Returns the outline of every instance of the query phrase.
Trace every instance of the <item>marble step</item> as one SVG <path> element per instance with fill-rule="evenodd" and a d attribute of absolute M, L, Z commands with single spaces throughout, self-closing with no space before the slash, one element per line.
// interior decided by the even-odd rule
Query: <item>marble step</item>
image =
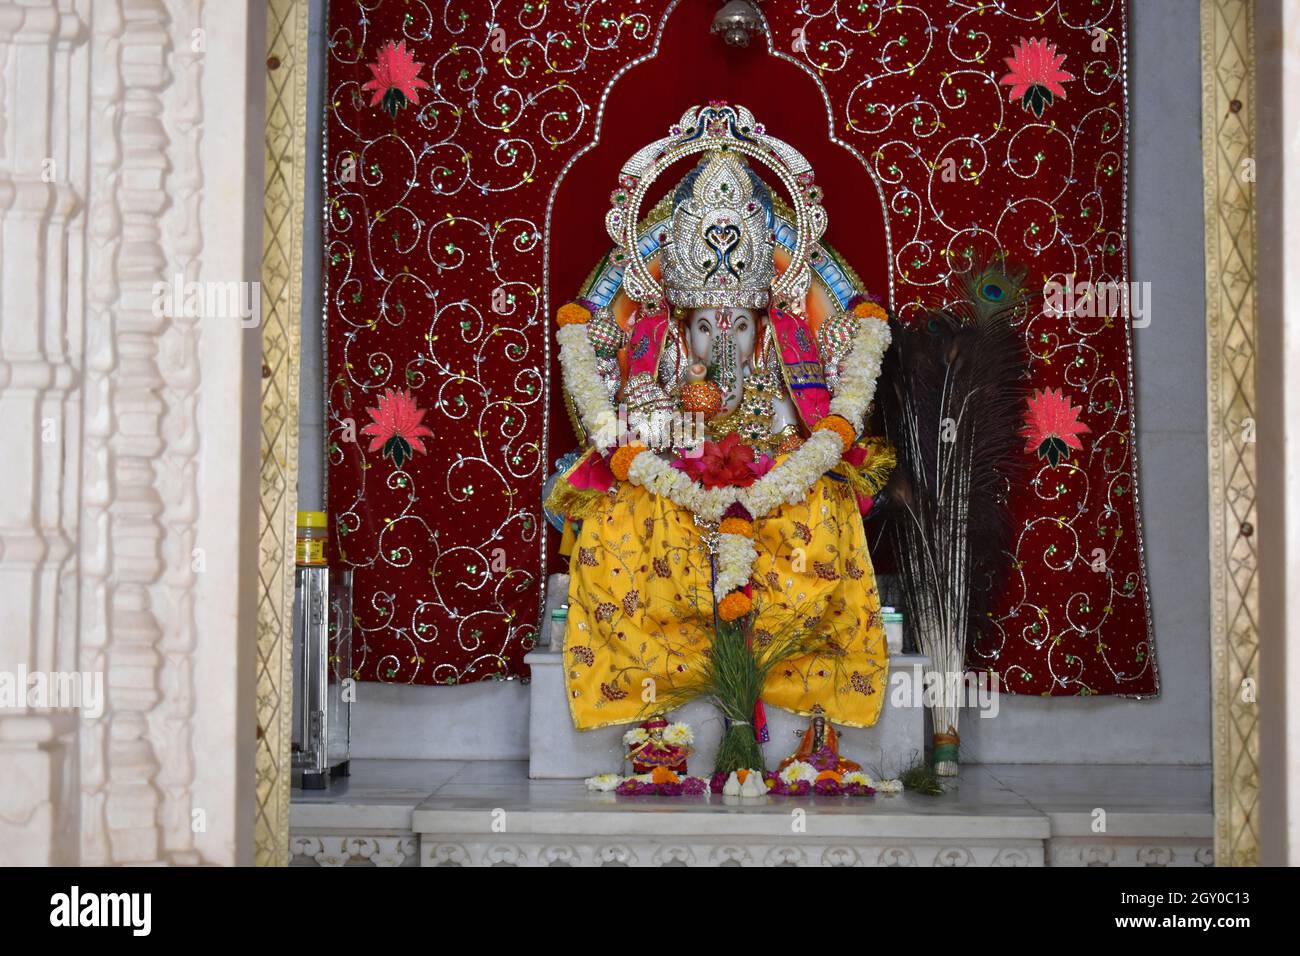
<path fill-rule="evenodd" d="M 1212 866 L 1214 826 L 1210 766 L 1138 765 L 964 765 L 939 797 L 907 793 L 866 798 L 654 798 L 588 792 L 579 780 L 529 780 L 527 761 L 354 760 L 352 774 L 326 791 L 295 791 L 289 816 L 293 866 L 519 865 L 779 865 Z M 1106 809 L 1104 830 L 1097 830 L 1098 808 Z M 801 810 L 801 826 L 791 824 Z"/>
<path fill-rule="evenodd" d="M 550 647 L 534 650 L 524 660 L 533 669 L 530 690 L 530 743 L 529 776 L 534 779 L 575 779 L 608 772 L 630 772 L 623 759 L 622 736 L 630 724 L 581 732 L 574 730 L 565 693 L 563 653 Z M 867 771 L 893 776 L 913 763 L 925 752 L 925 708 L 911 705 L 895 706 L 888 691 L 880 720 L 871 728 L 838 727 L 841 755 L 861 764 Z M 704 775 L 711 771 L 722 732 L 722 720 L 712 705 L 696 702 L 672 714 L 671 719 L 687 721 L 696 733 L 695 752 L 688 767 L 692 773 Z M 800 736 L 808 726 L 808 719 L 770 706 L 767 710 L 771 739 L 763 748 L 769 769 L 797 748 Z M 920 681 L 930 660 L 927 656 L 896 654 L 890 658 L 890 688 L 896 680 Z"/>

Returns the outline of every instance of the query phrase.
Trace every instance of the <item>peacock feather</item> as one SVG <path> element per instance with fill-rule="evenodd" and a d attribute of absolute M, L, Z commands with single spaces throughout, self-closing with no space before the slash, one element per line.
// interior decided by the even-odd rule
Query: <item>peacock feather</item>
<path fill-rule="evenodd" d="M 1022 462 L 1020 433 L 1026 392 L 1026 359 L 1019 321 L 1033 295 L 1024 285 L 1026 270 L 1010 266 L 1000 254 L 976 261 L 952 279 L 940 303 L 906 324 L 892 319 L 893 346 L 886 356 L 878 395 L 885 431 L 899 461 L 886 489 L 885 505 L 904 604 L 914 632 L 937 668 L 963 668 L 969 638 L 994 627 L 990 614 L 1004 581 L 1010 535 L 1009 487 Z M 956 723 L 956 710 L 942 719 Z"/>

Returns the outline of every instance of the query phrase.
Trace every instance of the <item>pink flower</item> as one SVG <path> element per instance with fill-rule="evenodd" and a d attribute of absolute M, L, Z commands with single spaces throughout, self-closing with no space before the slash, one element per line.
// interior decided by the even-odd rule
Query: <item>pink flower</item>
<path fill-rule="evenodd" d="M 373 421 L 361 430 L 361 434 L 373 437 L 368 449 L 372 452 L 382 449 L 383 457 L 390 459 L 398 469 L 417 451 L 422 454 L 427 453 L 422 437 L 433 437 L 433 432 L 421 423 L 426 411 L 419 408 L 409 390 L 398 391 L 388 388 L 379 399 L 377 407 L 366 409 Z"/>
<path fill-rule="evenodd" d="M 838 759 L 834 751 L 829 746 L 825 745 L 815 753 L 814 753 L 809 761 L 813 767 L 819 770 L 834 770 L 838 764 Z"/>
<path fill-rule="evenodd" d="M 742 443 L 738 435 L 733 432 L 726 435 L 721 442 L 705 442 L 701 456 L 693 458 L 678 458 L 671 465 L 699 481 L 707 489 L 722 487 L 747 487 L 768 472 L 774 464 L 773 459 L 765 455 L 756 458 L 754 448 Z"/>
<path fill-rule="evenodd" d="M 381 105 L 394 118 L 401 107 L 405 106 L 408 100 L 418 106 L 418 89 L 429 89 L 428 83 L 418 78 L 418 74 L 424 64 L 414 61 L 413 55 L 406 50 L 405 41 L 396 42 L 390 41 L 381 47 L 376 63 L 367 64 L 373 75 L 372 79 L 363 85 L 361 89 L 375 91 L 369 106 Z"/>
<path fill-rule="evenodd" d="M 605 459 L 599 453 L 592 451 L 587 455 L 579 466 L 569 475 L 569 482 L 575 488 L 581 490 L 595 490 L 606 493 L 614 483 L 615 479 Z"/>
<path fill-rule="evenodd" d="M 736 517 L 749 521 L 753 520 L 752 515 L 744 505 L 737 501 L 728 506 L 724 512 L 722 517 Z"/>
<path fill-rule="evenodd" d="M 1082 409 L 1072 405 L 1061 390 L 1036 390 L 1028 402 L 1025 427 L 1019 433 L 1027 439 L 1025 451 L 1036 451 L 1039 457 L 1048 459 L 1053 467 L 1061 460 L 1068 458 L 1070 449 L 1081 450 L 1083 446 L 1077 435 L 1092 431 L 1088 425 L 1077 420 Z"/>
<path fill-rule="evenodd" d="M 694 777 L 687 777 L 680 785 L 682 794 L 690 796 L 698 796 L 704 794 L 709 787 L 709 783 L 698 778 Z"/>
<path fill-rule="evenodd" d="M 1075 78 L 1072 74 L 1061 69 L 1066 54 L 1056 54 L 1056 46 L 1045 39 L 1032 38 L 1028 40 L 1022 38 L 1018 47 L 1013 48 L 1013 56 L 1004 59 L 1011 71 L 999 81 L 1000 85 L 1011 85 L 1010 97 L 1011 101 L 1021 100 L 1022 109 L 1041 118 L 1046 107 L 1051 105 L 1054 97 L 1065 98 L 1066 93 L 1062 83 Z"/>

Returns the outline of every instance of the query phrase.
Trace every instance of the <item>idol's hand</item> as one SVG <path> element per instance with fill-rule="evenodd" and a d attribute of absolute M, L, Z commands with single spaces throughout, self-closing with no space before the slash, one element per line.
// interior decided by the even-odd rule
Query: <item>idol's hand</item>
<path fill-rule="evenodd" d="M 788 426 L 798 424 L 798 417 L 792 401 L 784 391 L 773 399 L 773 409 L 771 425 L 771 434 L 778 434 Z"/>

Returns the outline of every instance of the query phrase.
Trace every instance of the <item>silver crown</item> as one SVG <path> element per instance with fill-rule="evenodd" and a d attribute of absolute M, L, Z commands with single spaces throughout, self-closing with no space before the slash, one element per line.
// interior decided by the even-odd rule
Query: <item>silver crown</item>
<path fill-rule="evenodd" d="M 614 264 L 623 268 L 622 289 L 632 300 L 653 308 L 665 299 L 679 306 L 763 307 L 770 297 L 799 313 L 811 282 L 810 255 L 826 229 L 826 214 L 808 161 L 788 143 L 771 136 L 744 106 L 712 103 L 688 109 L 667 135 L 639 149 L 623 166 L 604 223 L 616 246 L 610 255 Z M 638 228 L 652 182 L 679 160 L 699 153 L 709 156 L 686 204 L 678 203 L 663 258 L 665 282 L 652 273 L 647 262 L 658 249 L 641 250 Z M 774 248 L 765 203 L 760 227 L 757 210 L 748 209 L 758 183 L 739 156 L 769 169 L 789 196 L 795 215 L 789 265 L 776 277 L 771 256 Z M 721 198 L 723 182 L 746 198 L 735 206 Z M 716 162 L 716 175 L 707 175 Z"/>
<path fill-rule="evenodd" d="M 703 163 L 685 180 L 681 191 L 662 251 L 665 295 L 670 304 L 689 308 L 717 307 L 764 308 L 768 303 L 775 272 L 773 254 L 775 240 L 769 225 L 768 203 L 756 191 L 756 185 L 743 158 L 731 151 L 708 153 Z"/>

